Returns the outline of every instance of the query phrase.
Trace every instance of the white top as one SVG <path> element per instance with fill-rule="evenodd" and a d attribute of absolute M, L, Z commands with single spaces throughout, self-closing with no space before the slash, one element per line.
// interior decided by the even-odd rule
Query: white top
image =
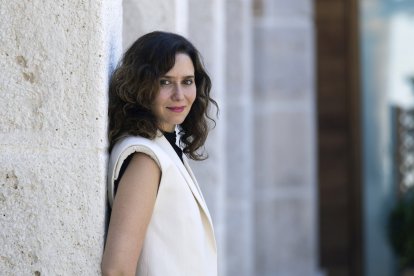
<path fill-rule="evenodd" d="M 114 182 L 118 177 L 123 161 L 131 154 L 135 152 L 143 152 L 152 158 L 159 165 L 161 172 L 161 178 L 153 213 L 148 227 L 137 267 L 136 276 L 171 276 L 175 275 L 180 276 L 217 276 L 217 251 L 213 227 L 210 215 L 198 184 L 184 154 L 182 162 L 166 138 L 162 135 L 158 135 L 154 140 L 133 136 L 124 137 L 115 144 L 109 160 L 108 177 L 108 197 L 111 207 L 114 199 Z"/>

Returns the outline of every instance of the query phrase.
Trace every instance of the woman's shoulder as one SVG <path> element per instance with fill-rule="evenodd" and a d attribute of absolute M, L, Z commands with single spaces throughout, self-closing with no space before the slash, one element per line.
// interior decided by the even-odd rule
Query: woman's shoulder
<path fill-rule="evenodd" d="M 166 154 L 158 144 L 157 139 L 160 138 L 150 139 L 139 136 L 135 136 L 127 135 L 119 139 L 115 144 L 110 154 L 108 162 L 108 195 L 111 206 L 114 195 L 114 184 L 116 179 L 118 179 L 120 171 L 121 171 L 122 165 L 127 158 L 136 153 L 143 153 L 153 159 L 162 172 L 170 165 L 170 161 Z"/>
<path fill-rule="evenodd" d="M 130 145 L 141 145 L 156 146 L 157 143 L 156 142 L 157 137 L 154 139 L 146 138 L 141 136 L 129 135 L 125 135 L 121 137 L 120 137 L 113 147 L 114 149 L 117 147 L 124 147 Z"/>
<path fill-rule="evenodd" d="M 141 136 L 125 135 L 117 141 L 112 149 L 110 156 L 110 163 L 116 163 L 126 158 L 130 155 L 136 152 L 141 152 L 146 154 L 153 158 L 160 168 L 162 168 L 165 153 L 159 145 L 158 142 L 159 137 L 157 136 L 153 139 L 146 138 Z"/>

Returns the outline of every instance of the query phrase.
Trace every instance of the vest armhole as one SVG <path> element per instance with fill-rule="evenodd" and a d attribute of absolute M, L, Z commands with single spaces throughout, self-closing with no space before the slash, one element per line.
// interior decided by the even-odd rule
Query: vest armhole
<path fill-rule="evenodd" d="M 156 153 L 156 149 L 153 148 L 146 145 L 133 145 L 126 148 L 120 153 L 112 152 L 111 154 L 108 171 L 108 198 L 110 206 L 112 207 L 113 202 L 115 194 L 115 181 L 118 180 L 122 165 L 126 159 L 130 156 L 135 153 L 143 153 L 147 155 L 155 161 L 157 165 L 160 169 L 162 175 L 162 165 L 159 158 Z M 116 156 L 112 156 L 113 153 Z"/>

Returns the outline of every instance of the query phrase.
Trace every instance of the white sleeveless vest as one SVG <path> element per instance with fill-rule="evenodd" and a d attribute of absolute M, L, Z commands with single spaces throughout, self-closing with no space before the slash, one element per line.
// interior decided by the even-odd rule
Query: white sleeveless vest
<path fill-rule="evenodd" d="M 186 158 L 183 154 L 184 165 L 164 135 L 159 135 L 153 140 L 135 136 L 128 136 L 123 138 L 115 144 L 109 160 L 108 177 L 108 197 L 111 207 L 114 199 L 114 182 L 118 177 L 122 163 L 129 155 L 135 152 L 142 152 L 152 157 L 161 169 L 161 178 L 153 213 L 148 227 L 137 267 L 136 276 L 217 276 L 217 251 L 213 227 L 210 215 L 198 184 L 190 168 Z"/>

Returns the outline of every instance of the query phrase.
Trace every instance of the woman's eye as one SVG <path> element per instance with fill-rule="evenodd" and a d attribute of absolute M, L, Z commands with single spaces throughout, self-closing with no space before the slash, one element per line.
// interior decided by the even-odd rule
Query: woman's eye
<path fill-rule="evenodd" d="M 162 86 L 167 85 L 171 84 L 171 82 L 170 81 L 165 79 L 161 79 L 160 81 L 160 85 L 164 85 Z"/>
<path fill-rule="evenodd" d="M 185 86 L 186 85 L 189 85 L 193 84 L 193 80 L 192 79 L 188 79 L 184 81 Z"/>

